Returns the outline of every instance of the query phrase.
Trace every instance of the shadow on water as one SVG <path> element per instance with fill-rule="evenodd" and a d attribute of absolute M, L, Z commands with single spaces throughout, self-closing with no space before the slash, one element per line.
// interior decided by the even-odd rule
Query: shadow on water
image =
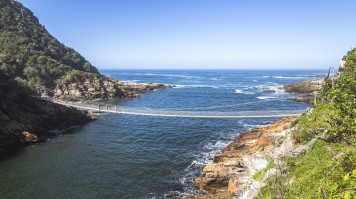
<path fill-rule="evenodd" d="M 2 151 L 0 151 L 0 163 L 4 161 L 10 160 L 13 158 L 15 158 L 22 153 L 23 153 L 32 148 L 42 144 L 42 143 L 50 141 L 58 136 L 69 134 L 72 134 L 80 131 L 80 129 L 84 127 L 86 124 L 79 126 L 72 126 L 64 128 L 58 128 L 52 129 L 48 135 L 41 141 L 36 143 L 25 145 L 21 145 Z"/>

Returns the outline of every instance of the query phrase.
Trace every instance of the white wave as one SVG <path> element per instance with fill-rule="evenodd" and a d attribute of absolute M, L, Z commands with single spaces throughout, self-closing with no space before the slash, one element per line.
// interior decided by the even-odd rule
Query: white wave
<path fill-rule="evenodd" d="M 189 79 L 196 78 L 203 78 L 199 76 L 184 75 L 170 74 L 153 73 L 146 73 L 143 75 L 152 76 L 156 76 L 171 77 L 177 77 Z"/>
<path fill-rule="evenodd" d="M 200 174 L 201 168 L 204 165 L 212 162 L 212 160 L 215 154 L 220 152 L 235 138 L 240 134 L 236 131 L 232 131 L 222 135 L 218 140 L 207 143 L 201 147 L 201 152 L 192 152 L 191 154 L 194 158 L 190 165 L 185 168 L 182 172 L 174 173 L 174 175 L 179 183 L 183 185 L 183 191 L 170 191 L 169 194 L 174 196 L 178 198 L 183 198 L 189 195 L 196 194 L 202 194 L 207 192 L 197 189 L 194 185 L 194 179 Z"/>
<path fill-rule="evenodd" d="M 219 152 L 225 147 L 229 144 L 230 141 L 222 141 L 220 140 L 215 142 L 209 143 L 203 147 L 203 149 L 205 152 L 200 153 L 202 154 L 196 155 L 195 161 L 194 159 L 191 164 L 187 169 L 188 169 L 193 166 L 201 166 L 207 164 L 211 162 L 214 155 Z"/>
<path fill-rule="evenodd" d="M 240 94 L 242 94 L 244 92 L 242 91 L 243 90 L 235 89 L 235 93 Z"/>
<path fill-rule="evenodd" d="M 194 85 L 175 85 L 175 88 L 212 88 L 216 89 L 221 88 L 230 88 L 229 86 L 225 86 L 223 85 L 219 86 L 207 85 L 203 85 L 195 84 L 197 85 L 192 84 Z"/>
<path fill-rule="evenodd" d="M 182 184 L 184 185 L 188 185 L 192 183 L 200 170 L 196 170 L 204 165 L 212 162 L 212 160 L 215 154 L 221 152 L 222 149 L 228 145 L 231 141 L 223 141 L 219 140 L 219 141 L 208 143 L 207 145 L 203 146 L 203 152 L 194 155 L 195 157 L 191 164 L 185 169 L 184 168 L 184 173 L 181 177 L 180 175 L 177 180 Z M 236 136 L 238 135 L 233 135 Z"/>
<path fill-rule="evenodd" d="M 221 81 L 223 79 L 217 78 L 209 78 L 209 80 L 217 81 Z"/>
<path fill-rule="evenodd" d="M 261 125 L 256 124 L 252 125 L 253 124 L 243 124 L 243 127 L 247 128 L 247 130 L 251 130 L 253 128 L 260 128 L 268 126 L 266 123 L 265 125 L 259 124 Z"/>
<path fill-rule="evenodd" d="M 270 78 L 284 79 L 298 79 L 307 78 L 304 76 L 273 76 Z"/>
<path fill-rule="evenodd" d="M 238 94 L 255 94 L 253 92 L 243 91 L 239 89 L 235 89 L 235 93 Z"/>
<path fill-rule="evenodd" d="M 315 75 L 306 75 L 290 76 L 285 76 L 282 75 L 278 76 L 268 76 L 252 77 L 249 78 L 269 78 L 284 79 L 301 79 L 311 77 L 315 77 Z"/>
<path fill-rule="evenodd" d="M 260 96 L 255 98 L 262 99 L 274 99 L 277 97 L 265 96 Z"/>
<path fill-rule="evenodd" d="M 267 82 L 267 84 L 254 86 L 250 88 L 261 90 L 261 91 L 268 90 L 274 90 L 275 92 L 276 93 L 281 94 L 279 93 L 284 93 L 284 90 L 282 85 L 275 83 L 271 82 Z"/>

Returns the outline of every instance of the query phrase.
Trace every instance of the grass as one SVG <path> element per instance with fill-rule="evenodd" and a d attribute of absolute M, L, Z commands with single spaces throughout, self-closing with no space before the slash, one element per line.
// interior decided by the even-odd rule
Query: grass
<path fill-rule="evenodd" d="M 287 164 L 288 174 L 285 175 L 273 176 L 266 180 L 267 185 L 262 188 L 257 198 L 274 198 L 278 197 L 285 198 L 308 198 L 352 198 L 356 197 L 356 151 L 352 146 L 345 143 L 328 143 L 322 140 L 318 140 L 308 153 L 299 157 L 286 157 L 283 159 Z M 256 174 L 256 178 L 259 178 L 260 176 Z"/>

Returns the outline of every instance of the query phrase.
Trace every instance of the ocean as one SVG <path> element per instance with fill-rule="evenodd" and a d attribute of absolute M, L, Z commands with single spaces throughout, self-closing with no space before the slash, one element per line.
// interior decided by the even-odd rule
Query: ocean
<path fill-rule="evenodd" d="M 60 135 L 46 142 L 31 146 L 15 154 L 0 161 L 0 198 L 131 198 L 181 198 L 189 194 L 201 193 L 194 184 L 194 180 L 199 174 L 204 164 L 211 162 L 214 154 L 222 150 L 228 143 L 237 138 L 240 132 L 263 126 L 281 118 L 185 118 L 108 114 L 102 114 L 99 119 L 82 126 L 77 126 L 62 130 Z M 145 83 L 152 82 L 176 85 L 174 88 L 156 90 L 143 94 L 139 98 L 100 100 L 91 103 L 99 103 L 117 105 L 123 110 L 151 113 L 209 115 L 259 115 L 297 113 L 303 112 L 310 105 L 289 100 L 293 95 L 283 92 L 283 85 L 326 75 L 327 71 L 301 70 L 161 70 L 101 70 L 101 74 L 132 83 Z"/>

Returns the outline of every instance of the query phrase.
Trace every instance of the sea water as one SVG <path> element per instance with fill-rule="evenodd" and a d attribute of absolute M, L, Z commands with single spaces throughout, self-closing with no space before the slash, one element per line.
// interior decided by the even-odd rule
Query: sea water
<path fill-rule="evenodd" d="M 203 165 L 212 161 L 213 155 L 219 152 L 242 132 L 255 127 L 260 127 L 275 121 L 280 118 L 251 118 L 231 119 L 158 117 L 109 114 L 102 114 L 99 119 L 82 126 L 67 129 L 60 135 L 46 142 L 29 147 L 22 151 L 0 161 L 0 198 L 173 198 L 181 198 L 189 194 L 201 193 L 194 184 L 194 180 L 199 174 Z M 118 99 L 95 101 L 99 103 L 117 105 L 123 110 L 171 114 L 224 115 L 238 114 L 243 115 L 283 114 L 304 111 L 309 105 L 305 103 L 299 103 L 289 100 L 293 95 L 284 92 L 283 85 L 320 76 L 325 76 L 327 71 L 257 70 L 219 70 L 215 71 L 181 70 L 101 70 L 101 74 L 132 83 L 147 83 L 152 82 L 176 85 L 174 88 L 157 90 L 143 94 L 136 99 Z"/>

